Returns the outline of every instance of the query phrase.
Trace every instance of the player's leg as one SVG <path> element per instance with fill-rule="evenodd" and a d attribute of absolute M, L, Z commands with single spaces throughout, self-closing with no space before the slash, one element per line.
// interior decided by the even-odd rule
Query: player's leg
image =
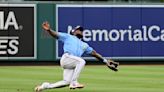
<path fill-rule="evenodd" d="M 70 67 L 68 66 L 72 65 L 70 66 L 74 67 L 74 71 L 71 79 L 70 87 L 71 89 L 74 88 L 72 89 L 77 88 L 82 88 L 85 86 L 83 85 L 78 83 L 77 81 L 81 72 L 84 67 L 86 62 L 84 62 L 86 61 L 82 59 L 82 58 L 70 55 L 68 55 L 67 60 L 69 60 L 73 63 L 71 64 L 66 65 L 66 67 Z"/>
<path fill-rule="evenodd" d="M 68 54 L 63 55 L 66 57 L 62 59 L 61 60 L 61 66 L 66 70 L 64 71 L 69 71 L 71 70 L 75 71 L 73 72 L 72 73 L 68 78 L 68 76 L 67 72 L 65 72 L 65 76 L 67 76 L 63 78 L 66 80 L 69 80 L 71 83 L 72 80 L 77 81 L 77 79 L 79 76 L 79 75 L 85 64 L 85 61 L 82 59 L 75 56 L 70 55 Z"/>
<path fill-rule="evenodd" d="M 70 84 L 72 76 L 74 72 L 74 69 L 64 69 L 63 74 L 63 80 L 58 82 L 54 83 L 48 85 L 47 88 L 59 88 L 64 87 Z"/>
<path fill-rule="evenodd" d="M 48 83 L 44 83 L 40 86 L 36 87 L 36 92 L 41 92 L 39 91 L 47 88 L 55 88 L 64 86 L 70 84 L 70 88 L 83 88 L 84 86 L 78 83 L 77 80 L 79 76 L 81 71 L 85 65 L 85 61 L 82 59 L 78 57 L 66 54 L 65 53 L 62 57 L 60 63 L 61 61 L 61 65 L 64 69 L 64 73 L 63 74 L 64 80 L 57 82 L 53 84 Z"/>
<path fill-rule="evenodd" d="M 84 85 L 80 85 L 77 81 L 81 72 L 85 65 L 85 60 L 82 59 L 82 58 L 71 55 L 67 53 L 66 52 L 63 56 L 63 58 L 61 59 L 61 63 L 60 61 L 62 67 L 66 69 L 74 69 L 74 71 L 72 75 L 70 86 L 70 88 L 75 87 L 76 88 L 80 88 L 84 87 Z"/>
<path fill-rule="evenodd" d="M 59 81 L 55 83 L 50 84 L 52 83 L 45 82 L 35 88 L 35 91 L 37 92 L 41 92 L 42 90 L 56 88 L 61 88 L 66 86 L 70 84 L 66 81 L 62 80 L 63 81 Z"/>
<path fill-rule="evenodd" d="M 61 81 L 59 81 L 55 83 L 50 83 L 46 82 L 42 83 L 39 87 L 38 85 L 35 90 L 37 91 L 35 92 L 39 92 L 45 89 L 59 88 L 61 88 L 69 85 L 71 81 L 74 70 L 75 69 L 64 69 L 63 74 L 63 80 Z"/>
<path fill-rule="evenodd" d="M 46 82 L 42 83 L 42 84 L 37 86 L 36 88 L 35 86 L 35 91 L 38 92 L 39 92 L 45 89 L 58 88 L 59 88 L 69 85 L 71 81 L 74 70 L 73 66 L 67 66 L 71 69 L 64 69 L 63 74 L 63 80 L 61 81 L 59 81 L 55 83 L 49 84 L 51 83 Z M 65 55 L 63 55 L 60 62 L 61 62 L 61 66 L 64 68 L 63 66 L 66 64 L 71 64 L 69 63 L 65 63 L 64 61 L 68 60 L 65 58 Z"/>

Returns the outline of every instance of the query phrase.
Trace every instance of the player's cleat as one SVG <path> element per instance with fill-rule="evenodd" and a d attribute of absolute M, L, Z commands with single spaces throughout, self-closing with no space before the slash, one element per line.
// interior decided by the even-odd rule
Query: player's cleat
<path fill-rule="evenodd" d="M 70 84 L 69 88 L 72 89 L 80 88 L 78 89 L 83 88 L 84 88 L 84 85 L 82 84 L 76 83 L 78 84 Z"/>
<path fill-rule="evenodd" d="M 40 92 L 45 89 L 47 88 L 47 86 L 51 83 L 45 82 L 43 83 L 42 84 L 35 87 L 35 92 Z"/>
<path fill-rule="evenodd" d="M 41 85 L 37 85 L 39 86 L 36 86 L 34 90 L 36 91 L 34 92 L 41 92 L 43 89 Z"/>

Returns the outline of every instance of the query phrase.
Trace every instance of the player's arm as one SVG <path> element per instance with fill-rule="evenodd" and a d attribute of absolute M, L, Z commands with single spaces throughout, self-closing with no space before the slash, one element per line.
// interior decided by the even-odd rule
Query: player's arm
<path fill-rule="evenodd" d="M 52 30 L 49 23 L 47 22 L 43 22 L 42 27 L 44 30 L 48 32 L 51 36 L 56 37 L 58 36 L 58 33 L 56 31 Z"/>
<path fill-rule="evenodd" d="M 120 64 L 118 62 L 114 62 L 114 61 L 110 59 L 111 60 L 108 60 L 102 57 L 102 55 L 101 55 L 94 50 L 91 52 L 91 55 L 96 58 L 100 61 L 104 62 L 108 67 L 114 71 L 118 71 L 117 66 Z"/>
<path fill-rule="evenodd" d="M 94 50 L 91 52 L 91 56 L 95 57 L 96 58 L 100 61 L 104 62 L 105 64 L 107 61 L 107 59 L 103 58 L 102 55 L 101 55 Z"/>

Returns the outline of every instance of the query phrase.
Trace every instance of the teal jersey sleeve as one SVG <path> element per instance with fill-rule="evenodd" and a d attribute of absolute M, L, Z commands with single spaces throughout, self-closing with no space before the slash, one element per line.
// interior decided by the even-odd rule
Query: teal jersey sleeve
<path fill-rule="evenodd" d="M 86 54 L 91 54 L 94 49 L 88 45 L 85 51 Z"/>
<path fill-rule="evenodd" d="M 68 34 L 66 33 L 58 32 L 58 40 L 64 42 L 68 36 Z"/>

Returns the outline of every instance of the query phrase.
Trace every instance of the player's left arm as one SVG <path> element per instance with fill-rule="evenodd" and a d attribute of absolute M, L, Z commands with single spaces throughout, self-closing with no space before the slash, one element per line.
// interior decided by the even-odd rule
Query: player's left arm
<path fill-rule="evenodd" d="M 105 62 L 107 62 L 107 59 L 103 58 L 102 55 L 101 55 L 94 50 L 93 50 L 90 55 L 96 58 L 100 61 Z"/>
<path fill-rule="evenodd" d="M 96 58 L 100 61 L 105 62 L 107 62 L 107 59 L 103 58 L 102 55 L 101 55 L 98 53 L 91 47 L 86 43 L 86 47 L 85 52 L 86 53 Z"/>
<path fill-rule="evenodd" d="M 114 71 L 118 71 L 117 66 L 120 64 L 117 62 L 112 61 L 114 60 L 108 59 L 109 60 L 106 59 L 101 55 L 94 50 L 93 50 L 90 55 L 96 58 L 100 61 L 104 62 L 108 67 Z"/>
<path fill-rule="evenodd" d="M 96 58 L 100 61 L 105 63 L 109 68 L 115 71 L 118 71 L 117 67 L 119 64 L 119 63 L 112 61 L 114 60 L 108 59 L 110 60 L 105 59 L 102 55 L 98 53 L 91 47 L 87 44 L 87 48 L 85 50 L 86 53 Z"/>

